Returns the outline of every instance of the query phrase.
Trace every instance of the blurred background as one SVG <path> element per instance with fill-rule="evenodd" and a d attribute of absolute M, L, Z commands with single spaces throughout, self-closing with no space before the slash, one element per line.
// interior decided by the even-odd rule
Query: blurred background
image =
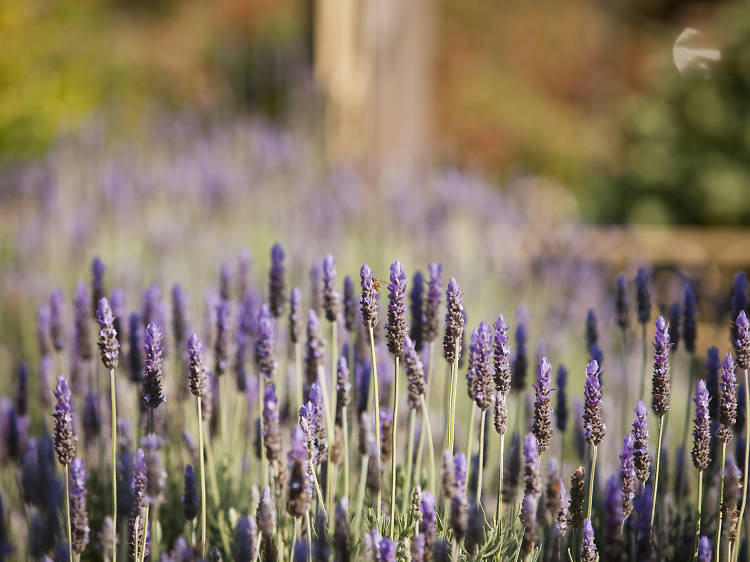
<path fill-rule="evenodd" d="M 261 115 L 273 123 L 303 127 L 320 138 L 327 162 L 361 163 L 369 179 L 435 164 L 448 164 L 483 174 L 499 184 L 513 174 L 530 172 L 552 178 L 571 192 L 587 222 L 735 226 L 750 224 L 750 110 L 750 14 L 741 1 L 619 0 L 610 2 L 547 0 L 523 3 L 446 0 L 213 0 L 0 0 L 0 151 L 4 167 L 41 156 L 64 134 L 104 115 L 116 133 L 125 134 L 156 114 L 195 112 L 218 123 L 244 115 Z M 678 71 L 673 44 L 685 28 L 698 29 L 697 46 L 720 50 L 722 58 L 701 69 L 700 61 Z M 7 195 L 14 188 L 6 181 L 1 190 Z"/>

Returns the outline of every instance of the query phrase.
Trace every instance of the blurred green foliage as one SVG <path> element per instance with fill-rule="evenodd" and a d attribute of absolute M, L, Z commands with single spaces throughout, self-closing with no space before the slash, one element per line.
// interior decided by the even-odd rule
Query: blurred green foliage
<path fill-rule="evenodd" d="M 637 99 L 625 114 L 622 126 L 618 165 L 595 178 L 591 214 L 600 221 L 714 225 L 750 225 L 750 92 L 750 12 L 742 4 L 731 4 L 718 15 L 716 43 L 721 49 L 721 61 L 711 65 L 708 72 L 693 71 L 680 74 L 666 57 L 656 69 L 652 87 Z"/>

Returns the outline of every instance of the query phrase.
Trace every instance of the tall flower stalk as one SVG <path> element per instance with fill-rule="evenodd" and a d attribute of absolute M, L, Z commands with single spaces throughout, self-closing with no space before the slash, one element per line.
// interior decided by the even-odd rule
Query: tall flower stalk
<path fill-rule="evenodd" d="M 119 354 L 119 344 L 117 338 L 117 333 L 114 327 L 114 318 L 107 298 L 101 298 L 98 303 L 96 318 L 100 327 L 98 344 L 103 365 L 109 371 L 110 379 L 111 419 L 111 446 L 112 480 L 113 522 L 116 530 L 117 514 L 117 424 L 116 391 L 115 370 L 118 364 Z M 116 549 L 113 549 L 112 561 L 116 562 Z"/>
<path fill-rule="evenodd" d="M 587 519 L 591 518 L 593 488 L 595 473 L 598 447 L 606 433 L 606 426 L 604 422 L 601 400 L 602 396 L 601 386 L 599 377 L 601 370 L 596 360 L 592 360 L 586 368 L 585 399 L 583 418 L 585 437 L 586 441 L 591 445 L 591 468 L 589 476 L 589 485 L 587 507 Z"/>
<path fill-rule="evenodd" d="M 656 319 L 656 328 L 654 342 L 654 372 L 652 382 L 652 407 L 658 418 L 658 432 L 653 494 L 651 512 L 651 527 L 653 531 L 659 480 L 661 453 L 661 447 L 665 417 L 670 409 L 670 397 L 671 387 L 669 357 L 669 351 L 671 346 L 669 332 L 669 326 L 661 315 Z"/>
<path fill-rule="evenodd" d="M 403 488 L 402 511 L 406 510 L 410 496 L 411 486 L 411 472 L 414 438 L 414 423 L 416 412 L 421 408 L 425 390 L 424 370 L 413 340 L 407 335 L 404 340 L 403 349 L 404 361 L 407 378 L 407 400 L 409 407 L 409 414 L 408 441 L 406 461 L 406 471 L 405 484 Z M 423 431 L 426 431 L 425 426 L 429 427 L 429 421 L 426 411 L 423 411 L 422 423 Z M 434 462 L 433 460 L 431 476 L 431 487 L 434 487 Z"/>
<path fill-rule="evenodd" d="M 480 423 L 479 456 L 477 486 L 477 502 L 481 504 L 481 490 L 483 470 L 484 436 L 484 431 L 486 412 L 493 402 L 494 396 L 492 335 L 490 327 L 486 322 L 481 322 L 478 328 L 474 330 L 471 337 L 469 365 L 467 377 L 469 397 L 473 400 L 473 411 L 477 409 L 481 412 Z M 470 438 L 467 443 L 467 448 L 470 458 L 472 454 L 472 434 L 474 415 L 472 415 L 471 421 L 472 425 L 469 432 Z"/>
<path fill-rule="evenodd" d="M 340 299 L 339 294 L 335 287 L 336 277 L 335 259 L 331 253 L 324 258 L 322 265 L 322 305 L 326 318 L 330 324 L 331 334 L 330 361 L 330 383 L 327 387 L 331 389 L 328 416 L 329 421 L 333 419 L 336 411 L 337 393 L 333 390 L 337 389 L 338 325 L 338 318 L 340 306 Z M 332 454 L 335 449 L 332 440 L 329 449 L 329 457 L 327 475 L 327 485 L 328 513 L 333 513 L 333 488 L 335 487 L 337 462 L 333 462 Z M 333 518 L 329 522 L 329 529 L 333 530 Z"/>
<path fill-rule="evenodd" d="M 57 458 L 64 470 L 66 513 L 69 561 L 72 562 L 73 558 L 70 501 L 69 470 L 75 456 L 77 439 L 74 427 L 72 394 L 64 377 L 60 374 L 55 392 L 56 404 L 53 416 L 55 420 L 54 435 L 54 447 Z"/>
<path fill-rule="evenodd" d="M 389 537 L 393 540 L 395 523 L 396 489 L 396 473 L 398 421 L 399 375 L 399 360 L 402 354 L 407 331 L 406 318 L 406 274 L 400 262 L 396 260 L 390 267 L 390 282 L 388 286 L 388 299 L 387 342 L 389 351 L 394 355 L 393 408 L 393 424 L 391 450 L 391 512 Z"/>
<path fill-rule="evenodd" d="M 628 336 L 630 300 L 627 291 L 627 283 L 625 275 L 620 274 L 617 278 L 616 283 L 616 295 L 615 300 L 616 318 L 616 322 L 620 332 L 621 340 L 622 388 L 622 392 L 623 402 L 626 404 L 630 403 L 629 387 L 628 384 L 630 378 L 628 375 Z M 626 428 L 626 408 L 622 408 L 622 428 Z"/>
<path fill-rule="evenodd" d="M 206 393 L 207 377 L 202 345 L 197 335 L 193 333 L 188 342 L 189 376 L 189 385 L 191 393 L 196 397 L 198 421 L 199 449 L 198 450 L 201 486 L 201 551 L 204 558 L 206 553 L 206 479 L 204 457 L 204 428 L 202 406 L 202 400 Z"/>
<path fill-rule="evenodd" d="M 744 371 L 744 380 L 745 402 L 746 408 L 750 403 L 750 383 L 748 371 L 750 367 L 750 324 L 744 310 L 738 314 L 735 324 L 735 330 L 736 336 L 735 343 L 735 347 L 737 359 L 737 366 Z M 744 469 L 743 481 L 745 488 L 747 487 L 750 456 L 750 423 L 745 419 L 745 439 L 743 471 Z M 739 518 L 737 527 L 738 531 L 737 545 L 741 544 L 741 536 L 743 520 L 747 501 L 747 490 L 743 489 Z M 736 548 L 734 559 L 737 560 L 740 548 Z"/>
<path fill-rule="evenodd" d="M 372 269 L 365 263 L 360 270 L 361 284 L 361 295 L 360 302 L 363 325 L 369 332 L 371 359 L 371 368 L 373 392 L 373 402 L 374 406 L 373 415 L 375 422 L 375 448 L 380 451 L 380 423 L 379 388 L 374 337 L 374 330 L 378 322 L 378 301 L 380 289 L 379 281 L 373 276 Z M 378 486 L 376 510 L 376 521 L 380 521 L 381 503 L 381 495 L 380 486 Z"/>
<path fill-rule="evenodd" d="M 444 351 L 444 357 L 451 367 L 449 394 L 449 416 L 447 429 L 448 433 L 448 451 L 453 455 L 455 432 L 455 414 L 458 370 L 458 363 L 461 352 L 461 344 L 465 320 L 461 291 L 455 279 L 451 277 L 446 294 L 446 303 L 447 307 L 445 323 L 445 329 L 443 345 Z"/>
<path fill-rule="evenodd" d="M 699 550 L 699 543 L 701 527 L 703 487 L 703 472 L 708 468 L 710 461 L 710 426 L 709 405 L 710 397 L 704 380 L 700 379 L 698 383 L 694 398 L 695 410 L 693 437 L 693 445 L 691 453 L 693 464 L 698 471 L 698 489 L 696 513 L 696 530 L 693 550 L 694 554 L 693 559 L 697 561 Z"/>
<path fill-rule="evenodd" d="M 722 504 L 718 514 L 716 549 L 716 561 L 720 560 L 720 546 L 724 507 L 723 503 L 725 482 L 726 452 L 727 443 L 731 440 L 737 416 L 737 386 L 734 361 L 731 354 L 727 353 L 721 365 L 722 372 L 720 382 L 721 395 L 719 409 L 719 428 L 717 432 L 717 437 L 722 443 L 721 449 L 720 482 L 719 500 Z"/>
<path fill-rule="evenodd" d="M 499 466 L 499 479 L 496 512 L 496 524 L 499 524 L 502 518 L 502 506 L 503 500 L 502 493 L 504 473 L 504 444 L 508 421 L 508 414 L 506 398 L 511 389 L 511 381 L 512 377 L 510 359 L 510 339 L 508 333 L 508 327 L 501 313 L 494 324 L 495 332 L 493 339 L 493 355 L 495 388 L 497 393 L 495 399 L 495 428 L 500 437 Z"/>

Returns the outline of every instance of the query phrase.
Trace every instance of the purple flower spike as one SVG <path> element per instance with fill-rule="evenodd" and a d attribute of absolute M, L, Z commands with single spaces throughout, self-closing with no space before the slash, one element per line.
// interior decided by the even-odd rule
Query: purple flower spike
<path fill-rule="evenodd" d="M 352 335 L 357 329 L 358 312 L 357 307 L 357 300 L 355 296 L 354 281 L 347 275 L 344 280 L 344 296 L 343 300 L 344 312 L 344 321 L 346 329 Z"/>
<path fill-rule="evenodd" d="M 453 468 L 453 487 L 450 506 L 450 518 L 449 523 L 458 542 L 462 541 L 466 535 L 468 523 L 468 508 L 466 488 L 467 482 L 467 462 L 464 453 L 459 453 L 454 457 Z"/>
<path fill-rule="evenodd" d="M 639 400 L 635 410 L 636 418 L 633 424 L 632 434 L 634 438 L 634 460 L 637 478 L 640 482 L 645 483 L 648 479 L 650 472 L 649 440 L 647 416 L 647 410 L 645 404 Z"/>
<path fill-rule="evenodd" d="M 541 469 L 539 458 L 539 450 L 536 438 L 531 432 L 525 438 L 523 449 L 523 453 L 525 468 L 524 482 L 525 486 L 524 491 L 525 495 L 539 496 L 542 490 Z"/>
<path fill-rule="evenodd" d="M 473 332 L 471 337 L 469 367 L 467 375 L 468 389 L 469 396 L 481 410 L 486 410 L 491 405 L 493 400 L 494 372 L 492 342 L 492 335 L 489 325 L 485 322 L 481 322 L 478 328 Z"/>
<path fill-rule="evenodd" d="M 69 479 L 70 487 L 70 514 L 73 551 L 79 554 L 84 550 L 89 541 L 89 534 L 90 530 L 88 522 L 88 515 L 86 505 L 86 491 L 85 484 L 87 477 L 84 466 L 83 460 L 79 458 L 75 458 L 72 462 L 70 469 Z"/>
<path fill-rule="evenodd" d="M 198 511 L 198 499 L 195 474 L 192 465 L 188 464 L 185 469 L 184 478 L 184 493 L 181 499 L 183 506 L 184 515 L 187 521 L 192 521 L 197 517 Z"/>
<path fill-rule="evenodd" d="M 706 535 L 702 535 L 699 541 L 698 548 L 698 556 L 697 558 L 698 562 L 711 562 L 713 549 L 710 539 Z"/>
<path fill-rule="evenodd" d="M 301 290 L 296 286 L 291 289 L 290 296 L 289 330 L 290 341 L 293 346 L 302 341 L 303 320 L 301 306 Z"/>
<path fill-rule="evenodd" d="M 593 359 L 588 365 L 586 371 L 585 394 L 585 400 L 583 417 L 585 437 L 586 441 L 595 446 L 599 445 L 606 433 L 606 427 L 603 418 L 601 399 L 602 394 L 599 378 L 600 369 L 598 363 Z"/>
<path fill-rule="evenodd" d="M 379 545 L 379 553 L 378 562 L 396 562 L 396 543 L 392 540 L 388 538 L 382 538 Z"/>
<path fill-rule="evenodd" d="M 399 355 L 402 353 L 403 345 L 407 330 L 406 319 L 406 275 L 400 261 L 396 260 L 390 267 L 390 282 L 388 286 L 388 297 L 389 303 L 388 307 L 387 336 L 388 349 L 394 355 Z"/>
<path fill-rule="evenodd" d="M 311 451 L 312 461 L 315 466 L 319 464 L 327 457 L 328 446 L 325 422 L 325 412 L 322 399 L 322 395 L 318 383 L 313 383 L 309 390 L 309 401 L 300 408 L 300 424 L 305 434 L 308 450 Z"/>
<path fill-rule="evenodd" d="M 734 362 L 730 353 L 727 353 L 722 363 L 722 371 L 720 383 L 721 393 L 719 413 L 719 418 L 720 426 L 717 432 L 717 436 L 720 441 L 727 443 L 732 438 L 732 429 L 736 422 L 737 414 L 737 386 Z"/>
<path fill-rule="evenodd" d="M 659 316 L 656 321 L 656 329 L 653 346 L 655 351 L 654 356 L 654 372 L 652 380 L 652 407 L 657 416 L 662 416 L 669 412 L 670 408 L 670 402 L 671 382 L 669 374 L 669 351 L 671 346 L 669 332 L 669 327 L 662 316 Z"/>
<path fill-rule="evenodd" d="M 511 387 L 510 344 L 509 346 L 510 339 L 508 333 L 508 327 L 501 313 L 494 324 L 495 332 L 493 340 L 494 346 L 494 378 L 496 390 L 505 394 L 509 393 Z"/>
<path fill-rule="evenodd" d="M 206 369 L 201 342 L 196 334 L 192 334 L 188 342 L 189 374 L 189 385 L 191 393 L 196 397 L 200 397 L 206 395 L 207 381 Z"/>
<path fill-rule="evenodd" d="M 748 289 L 748 282 L 744 272 L 738 272 L 735 277 L 733 283 L 730 300 L 731 310 L 731 320 L 736 319 L 740 312 L 748 309 L 748 297 L 747 293 Z M 736 327 L 733 323 L 731 327 L 731 340 L 733 344 L 737 340 Z"/>
<path fill-rule="evenodd" d="M 51 294 L 49 302 L 50 310 L 50 334 L 54 348 L 58 352 L 63 351 L 65 340 L 65 323 L 63 311 L 64 301 L 62 291 L 56 290 Z"/>
<path fill-rule="evenodd" d="M 52 349 L 51 332 L 51 313 L 49 304 L 44 303 L 39 306 L 37 314 L 37 339 L 40 355 L 43 357 L 51 354 Z"/>
<path fill-rule="evenodd" d="M 91 302 L 89 296 L 89 291 L 87 285 L 80 281 L 76 289 L 74 299 L 74 315 L 75 337 L 75 351 L 80 358 L 84 360 L 89 360 L 93 357 L 93 353 L 90 329 L 90 322 L 92 315 Z"/>
<path fill-rule="evenodd" d="M 698 381 L 696 392 L 693 399 L 696 409 L 694 421 L 692 457 L 694 466 L 699 470 L 706 470 L 710 462 L 710 439 L 711 441 L 710 426 L 709 407 L 710 397 L 705 383 L 702 379 Z"/>
<path fill-rule="evenodd" d="M 429 276 L 427 296 L 425 306 L 424 333 L 424 341 L 429 343 L 435 340 L 438 334 L 440 322 L 439 315 L 442 292 L 441 276 L 442 272 L 442 265 L 433 261 L 428 266 Z"/>
<path fill-rule="evenodd" d="M 338 292 L 335 287 L 336 275 L 335 261 L 332 254 L 329 254 L 324 258 L 322 267 L 323 271 L 323 308 L 325 312 L 326 318 L 329 322 L 335 322 L 338 317 L 340 304 L 340 300 Z"/>
<path fill-rule="evenodd" d="M 636 476 L 634 456 L 634 438 L 632 434 L 628 434 L 624 440 L 623 449 L 620 458 L 620 480 L 622 488 L 622 518 L 627 519 L 633 511 L 633 503 L 635 496 L 637 476 Z"/>
<path fill-rule="evenodd" d="M 538 374 L 537 383 L 534 387 L 536 392 L 536 397 L 534 405 L 534 413 L 532 425 L 532 430 L 536 438 L 540 453 L 544 451 L 548 448 L 552 435 L 552 411 L 550 398 L 551 390 L 551 366 L 546 357 L 543 357 L 538 366 Z"/>
<path fill-rule="evenodd" d="M 56 400 L 55 411 L 53 415 L 55 420 L 54 437 L 54 446 L 57 457 L 61 465 L 68 466 L 72 463 L 76 450 L 77 436 L 74 429 L 71 391 L 64 377 L 59 374 L 57 386 L 54 392 Z"/>
<path fill-rule="evenodd" d="M 412 281 L 412 288 L 409 294 L 410 300 L 409 306 L 411 315 L 410 336 L 414 343 L 415 348 L 419 353 L 422 350 L 424 341 L 424 325 L 425 321 L 424 306 L 425 289 L 424 284 L 424 278 L 421 272 L 417 271 L 414 275 Z"/>
<path fill-rule="evenodd" d="M 283 249 L 278 242 L 272 247 L 271 254 L 271 267 L 269 273 L 269 282 L 268 297 L 270 312 L 276 318 L 283 316 L 286 296 L 285 271 L 284 260 L 285 255 Z"/>
<path fill-rule="evenodd" d="M 104 276 L 106 271 L 106 267 L 103 261 L 98 256 L 92 261 L 91 268 L 92 275 L 91 290 L 92 296 L 91 305 L 91 309 L 95 311 L 101 299 L 105 297 Z"/>
<path fill-rule="evenodd" d="M 706 371 L 706 386 L 709 393 L 710 400 L 709 405 L 709 413 L 710 419 L 718 419 L 720 392 L 719 381 L 720 377 L 719 373 L 721 366 L 721 362 L 718 349 L 715 347 L 710 347 L 707 352 L 707 356 L 705 365 Z"/>
<path fill-rule="evenodd" d="M 363 325 L 369 329 L 374 329 L 378 322 L 378 314 L 379 282 L 376 284 L 376 279 L 373 275 L 372 271 L 368 265 L 364 264 L 360 270 L 361 282 L 361 295 L 360 302 Z"/>
<path fill-rule="evenodd" d="M 750 366 L 750 324 L 744 310 L 738 314 L 735 324 L 736 338 L 734 343 L 737 357 L 737 364 L 740 369 L 747 370 Z"/>
<path fill-rule="evenodd" d="M 597 548 L 594 541 L 594 531 L 590 519 L 584 519 L 583 528 L 583 540 L 581 558 L 581 562 L 596 562 L 597 558 Z"/>
<path fill-rule="evenodd" d="M 695 292 L 692 284 L 688 283 L 684 290 L 683 323 L 682 331 L 686 350 L 691 354 L 695 353 L 695 348 L 697 336 L 697 327 L 696 323 L 697 309 L 697 301 Z"/>
<path fill-rule="evenodd" d="M 109 370 L 117 368 L 119 355 L 119 345 L 117 337 L 117 333 L 114 327 L 114 318 L 107 298 L 102 298 L 98 304 L 96 316 L 100 327 L 99 336 L 99 346 L 102 362 L 105 368 Z"/>
<path fill-rule="evenodd" d="M 143 392 L 142 396 L 144 404 L 148 407 L 153 409 L 158 407 L 162 403 L 166 401 L 163 389 L 163 336 L 161 331 L 156 324 L 151 323 L 147 326 L 144 346 L 145 356 L 145 369 L 143 383 Z"/>
<path fill-rule="evenodd" d="M 616 295 L 615 299 L 616 317 L 617 325 L 623 330 L 627 329 L 629 322 L 629 316 L 630 300 L 627 291 L 627 281 L 624 275 L 620 274 L 617 278 L 616 283 Z"/>
<path fill-rule="evenodd" d="M 527 345 L 527 332 L 528 312 L 525 306 L 521 304 L 517 311 L 517 325 L 515 333 L 516 350 L 512 365 L 512 377 L 511 384 L 513 388 L 518 391 L 522 391 L 525 389 L 526 375 L 528 367 L 528 361 L 526 345 Z"/>
<path fill-rule="evenodd" d="M 671 350 L 673 353 L 678 350 L 680 338 L 680 323 L 682 316 L 682 309 L 679 302 L 675 302 L 670 306 L 669 311 L 668 333 L 671 345 Z"/>
<path fill-rule="evenodd" d="M 307 388 L 317 382 L 320 370 L 323 366 L 326 343 L 322 336 L 320 324 L 317 315 L 313 310 L 309 310 L 307 323 L 305 359 L 304 358 Z"/>
<path fill-rule="evenodd" d="M 309 464 L 309 451 L 306 444 L 305 433 L 299 424 L 293 428 L 290 450 L 288 454 L 289 467 L 287 512 L 291 515 L 298 518 L 309 512 L 312 495 L 312 477 Z"/>
<path fill-rule="evenodd" d="M 624 541 L 622 531 L 624 520 L 622 508 L 623 499 L 621 489 L 616 476 L 612 475 L 607 481 L 606 486 L 603 505 L 604 517 L 602 548 L 602 558 L 606 560 L 622 560 L 624 553 Z"/>
<path fill-rule="evenodd" d="M 261 309 L 258 318 L 258 333 L 255 342 L 255 356 L 257 367 L 267 381 L 272 378 L 277 365 L 274 354 L 274 320 L 270 313 L 268 307 L 264 305 Z"/>
<path fill-rule="evenodd" d="M 279 414 L 278 401 L 273 384 L 267 384 L 265 388 L 264 395 L 263 410 L 262 414 L 263 418 L 263 444 L 265 448 L 267 459 L 272 463 L 281 459 L 281 441 L 279 423 Z"/>
<path fill-rule="evenodd" d="M 223 375 L 226 371 L 229 365 L 230 326 L 231 316 L 231 306 L 229 301 L 225 299 L 220 299 L 215 307 L 216 319 L 216 335 L 214 345 L 214 353 L 215 365 L 214 374 L 218 377 Z"/>
<path fill-rule="evenodd" d="M 446 293 L 446 300 L 447 308 L 445 320 L 445 329 L 443 345 L 444 351 L 444 357 L 448 363 L 452 364 L 461 352 L 461 339 L 463 334 L 465 321 L 462 300 L 462 294 L 458 285 L 455 279 L 451 277 Z"/>
<path fill-rule="evenodd" d="M 649 278 L 648 274 L 644 268 L 639 268 L 635 278 L 638 319 L 640 324 L 645 324 L 649 321 L 651 305 L 648 283 L 649 283 Z"/>
<path fill-rule="evenodd" d="M 421 400 L 425 390 L 425 379 L 423 366 L 416 349 L 414 343 L 410 337 L 406 335 L 403 348 L 404 361 L 407 378 L 408 397 L 409 409 L 416 410 L 421 407 Z"/>
<path fill-rule="evenodd" d="M 587 348 L 591 349 L 591 346 L 598 344 L 598 336 L 597 319 L 594 309 L 590 308 L 587 313 L 586 322 L 586 338 Z"/>

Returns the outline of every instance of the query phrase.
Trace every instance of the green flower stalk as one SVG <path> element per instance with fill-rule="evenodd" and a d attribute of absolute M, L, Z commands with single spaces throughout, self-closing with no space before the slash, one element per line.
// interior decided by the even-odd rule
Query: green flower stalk
<path fill-rule="evenodd" d="M 201 402 L 206 393 L 206 369 L 201 342 L 196 334 L 192 334 L 188 342 L 189 372 L 189 385 L 191 393 L 196 397 L 199 429 L 199 450 L 198 454 L 199 459 L 201 486 L 201 551 L 204 558 L 206 553 L 206 530 L 207 526 L 206 521 L 207 514 L 206 509 L 206 479 L 204 457 L 204 428 L 202 406 Z"/>
<path fill-rule="evenodd" d="M 669 332 L 669 326 L 661 315 L 656 319 L 656 328 L 654 340 L 654 372 L 652 380 L 652 407 L 658 418 L 658 431 L 654 485 L 651 513 L 651 525 L 652 533 L 655 514 L 658 489 L 661 454 L 661 448 L 665 418 L 670 409 L 671 382 L 670 377 L 669 351 L 671 346 Z"/>
<path fill-rule="evenodd" d="M 735 324 L 735 331 L 736 335 L 735 346 L 737 357 L 737 366 L 744 371 L 744 380 L 745 400 L 746 408 L 750 401 L 750 378 L 748 372 L 750 368 L 750 324 L 744 310 L 738 314 Z M 745 424 L 745 434 L 744 461 L 743 465 L 744 473 L 742 482 L 746 488 L 748 481 L 748 473 L 750 458 L 750 424 L 746 419 Z M 738 531 L 737 544 L 741 544 L 741 536 L 743 520 L 747 501 L 747 490 L 743 490 L 738 523 L 737 527 Z M 740 548 L 736 548 L 734 559 L 737 560 Z"/>
<path fill-rule="evenodd" d="M 601 370 L 596 360 L 592 360 L 586 368 L 585 397 L 585 402 L 583 414 L 583 419 L 585 438 L 592 448 L 591 469 L 589 476 L 589 485 L 587 509 L 587 520 L 591 517 L 593 486 L 595 475 L 598 446 L 606 434 L 606 426 L 604 422 L 601 400 L 602 396 L 601 386 L 599 377 Z"/>
<path fill-rule="evenodd" d="M 461 291 L 455 279 L 451 277 L 446 293 L 446 302 L 447 308 L 445 320 L 445 329 L 443 345 L 445 359 L 451 366 L 451 374 L 449 392 L 449 417 L 447 430 L 448 434 L 448 451 L 453 455 L 455 436 L 455 414 L 458 370 L 458 362 L 461 352 L 461 344 L 465 320 Z"/>
<path fill-rule="evenodd" d="M 116 391 L 115 370 L 118 364 L 119 354 L 119 345 L 116 331 L 114 327 L 114 317 L 107 298 L 101 298 L 98 303 L 96 318 L 100 327 L 98 344 L 103 365 L 109 371 L 110 379 L 111 419 L 111 443 L 113 522 L 117 521 L 117 424 Z M 112 561 L 116 562 L 116 549 L 113 549 Z M 113 528 L 116 529 L 116 523 Z"/>

